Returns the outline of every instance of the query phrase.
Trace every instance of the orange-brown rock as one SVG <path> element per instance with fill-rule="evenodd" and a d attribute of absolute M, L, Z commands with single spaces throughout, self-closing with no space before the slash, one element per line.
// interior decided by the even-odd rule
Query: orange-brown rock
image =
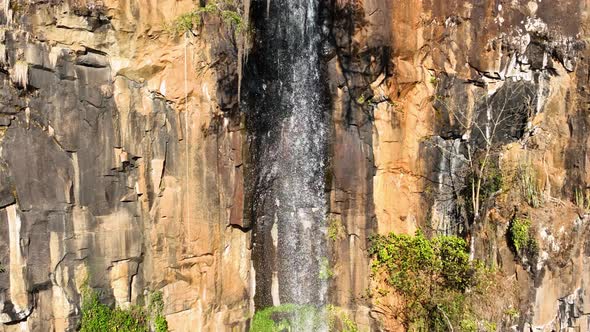
<path fill-rule="evenodd" d="M 7 272 L 0 274 L 0 331 L 75 331 L 80 319 L 80 291 L 84 284 L 102 291 L 104 302 L 122 307 L 144 303 L 151 291 L 163 292 L 164 312 L 172 331 L 245 331 L 254 311 L 251 223 L 247 220 L 244 166 L 250 159 L 239 93 L 243 48 L 219 18 L 209 15 L 195 34 L 175 35 L 167 28 L 176 17 L 199 6 L 202 1 L 35 1 L 5 0 L 0 15 L 0 262 Z M 583 330 L 588 324 L 588 226 L 590 169 L 588 165 L 589 125 L 588 0 L 531 1 L 347 0 L 322 3 L 322 68 L 330 105 L 329 163 L 326 177 L 329 215 L 341 228 L 327 246 L 334 274 L 329 283 L 329 302 L 345 309 L 362 330 L 402 330 L 397 321 L 380 313 L 366 296 L 370 283 L 369 236 L 374 233 L 427 231 L 431 234 L 468 234 L 474 256 L 498 267 L 507 281 L 516 280 L 520 292 L 505 301 L 518 307 L 519 318 L 500 322 L 500 329 Z M 484 128 L 488 108 L 492 117 L 497 110 L 510 109 L 511 118 L 498 130 L 495 158 L 505 184 L 482 211 L 481 222 L 474 225 L 457 196 L 465 182 L 466 155 L 457 151 L 481 135 L 464 120 Z M 516 257 L 505 235 L 514 216 L 527 216 L 531 221 L 540 254 L 532 261 Z M 518 171 L 529 169 L 540 204 L 529 203 L 521 191 Z M 249 2 L 242 5 L 247 22 Z"/>

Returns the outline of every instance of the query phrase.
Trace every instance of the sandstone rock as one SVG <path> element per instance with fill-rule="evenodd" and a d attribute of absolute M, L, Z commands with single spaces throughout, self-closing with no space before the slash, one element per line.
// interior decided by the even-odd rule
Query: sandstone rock
<path fill-rule="evenodd" d="M 150 291 L 163 291 L 164 311 L 172 331 L 246 329 L 253 312 L 252 225 L 248 212 L 247 166 L 252 154 L 240 108 L 238 86 L 242 96 L 257 92 L 251 85 L 242 85 L 238 42 L 212 14 L 197 36 L 172 36 L 165 28 L 173 19 L 199 5 L 192 1 L 34 1 L 0 10 L 0 261 L 7 271 L 0 274 L 0 331 L 73 331 L 80 319 L 80 290 L 84 283 L 103 292 L 105 302 L 123 307 L 144 303 Z M 588 66 L 587 58 L 588 4 L 583 1 L 467 1 L 368 0 L 326 2 L 322 15 L 321 78 L 328 96 L 330 129 L 327 189 L 330 217 L 341 223 L 343 236 L 329 243 L 328 252 L 336 274 L 329 284 L 329 302 L 343 308 L 366 330 L 400 329 L 397 321 L 379 315 L 364 296 L 371 283 L 367 236 L 390 231 L 412 233 L 419 228 L 441 233 L 453 233 L 455 224 L 467 225 L 454 198 L 460 188 L 446 189 L 452 183 L 459 187 L 464 156 L 442 152 L 441 147 L 460 149 L 479 134 L 466 130 L 457 119 L 475 117 L 476 123 L 485 127 L 488 105 L 496 111 L 508 107 L 512 120 L 499 130 L 498 165 L 506 178 L 524 162 L 534 169 L 545 206 L 529 207 L 516 189 L 500 194 L 486 215 L 486 224 L 471 231 L 476 256 L 498 264 L 507 278 L 517 277 L 521 294 L 513 299 L 521 318 L 502 327 L 564 330 L 587 326 L 588 286 L 587 211 L 575 205 L 577 191 L 586 191 L 590 180 L 588 164 Z M 517 260 L 506 242 L 506 230 L 515 210 L 532 218 L 542 258 L 526 265 Z M 506 93 L 523 88 L 528 92 L 515 95 Z"/>

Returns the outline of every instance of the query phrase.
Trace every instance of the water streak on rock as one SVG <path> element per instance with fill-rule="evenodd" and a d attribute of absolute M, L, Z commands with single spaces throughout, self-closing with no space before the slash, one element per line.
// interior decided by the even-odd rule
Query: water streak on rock
<path fill-rule="evenodd" d="M 246 206 L 246 214 L 253 225 L 254 261 L 257 279 L 255 300 L 257 307 L 290 303 L 321 305 L 326 302 L 326 282 L 319 277 L 320 261 L 325 261 L 326 251 L 326 241 L 322 229 L 327 211 L 325 179 L 328 134 L 327 117 L 322 85 L 319 54 L 320 32 L 319 4 L 314 0 L 277 1 L 254 1 L 250 4 L 255 36 L 253 51 L 249 56 L 245 69 L 242 98 L 247 112 L 247 127 L 249 138 L 250 160 L 247 166 L 247 180 L 248 202 Z"/>

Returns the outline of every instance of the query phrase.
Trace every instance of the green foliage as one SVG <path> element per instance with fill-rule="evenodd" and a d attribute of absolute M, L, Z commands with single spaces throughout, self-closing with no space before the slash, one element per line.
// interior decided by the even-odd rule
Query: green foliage
<path fill-rule="evenodd" d="M 358 332 L 359 330 L 357 325 L 346 313 L 343 309 L 332 305 L 327 305 L 328 317 L 328 325 L 330 331 L 349 332 Z"/>
<path fill-rule="evenodd" d="M 219 14 L 223 21 L 227 26 L 231 26 L 233 27 L 238 31 L 242 30 L 243 26 L 243 23 L 241 15 L 237 12 L 232 10 L 221 10 L 220 9 Z"/>
<path fill-rule="evenodd" d="M 509 229 L 511 242 L 516 250 L 519 251 L 528 245 L 530 238 L 529 236 L 530 222 L 528 219 L 523 219 L 515 218 L 512 222 Z"/>
<path fill-rule="evenodd" d="M 162 292 L 158 291 L 151 293 L 148 309 L 149 311 L 155 313 L 161 313 L 163 310 L 164 305 L 163 301 Z"/>
<path fill-rule="evenodd" d="M 239 32 L 244 29 L 244 25 L 242 16 L 238 10 L 237 4 L 232 1 L 224 0 L 226 1 L 217 1 L 212 3 L 208 3 L 206 6 L 197 8 L 190 12 L 181 15 L 173 21 L 169 28 L 173 33 L 178 35 L 201 27 L 203 20 L 203 16 L 209 14 L 216 15 L 221 19 L 225 26 Z"/>
<path fill-rule="evenodd" d="M 159 290 L 155 292 L 150 295 L 150 301 L 148 307 L 148 311 L 150 314 L 153 325 L 155 332 L 168 332 L 168 324 L 166 319 L 162 314 L 164 306 L 162 294 Z"/>
<path fill-rule="evenodd" d="M 345 235 L 345 231 L 341 221 L 335 218 L 333 218 L 328 221 L 328 228 L 327 235 L 330 240 L 335 241 L 343 239 Z"/>
<path fill-rule="evenodd" d="M 541 191 L 537 183 L 537 175 L 534 169 L 529 165 L 521 165 L 518 170 L 518 180 L 522 195 L 526 202 L 532 207 L 536 208 L 541 206 L 543 202 Z"/>
<path fill-rule="evenodd" d="M 327 280 L 333 277 L 334 273 L 330 267 L 330 264 L 328 258 L 324 257 L 322 257 L 319 262 L 319 276 L 320 280 Z"/>
<path fill-rule="evenodd" d="M 516 308 L 509 308 L 503 312 L 505 313 L 504 314 L 509 317 L 509 318 L 513 320 L 519 317 L 520 313 L 519 312 Z"/>
<path fill-rule="evenodd" d="M 493 322 L 485 321 L 482 322 L 482 324 L 485 332 L 486 331 L 493 332 L 497 331 L 497 324 Z"/>
<path fill-rule="evenodd" d="M 497 331 L 497 327 L 496 323 L 474 319 L 473 317 L 467 317 L 460 322 L 460 330 L 463 332 L 493 332 Z"/>
<path fill-rule="evenodd" d="M 357 99 L 357 103 L 360 104 L 365 104 L 366 101 L 367 103 L 367 98 L 363 95 L 365 94 L 361 94 Z"/>
<path fill-rule="evenodd" d="M 345 332 L 358 332 L 358 328 L 356 324 L 346 313 L 343 309 L 332 305 L 328 305 L 324 307 L 317 307 L 309 305 L 288 304 L 284 304 L 279 306 L 266 308 L 256 312 L 251 323 L 250 332 L 298 331 L 318 331 L 323 330 Z"/>
<path fill-rule="evenodd" d="M 198 11 L 191 11 L 193 12 L 186 13 L 181 15 L 174 20 L 170 26 L 170 30 L 175 34 L 182 34 L 193 29 L 195 27 L 200 26 L 201 22 L 201 13 Z"/>
<path fill-rule="evenodd" d="M 577 206 L 585 212 L 586 212 L 590 211 L 590 191 L 576 188 L 574 191 L 575 199 L 576 206 Z"/>
<path fill-rule="evenodd" d="M 285 304 L 279 306 L 266 308 L 255 313 L 250 329 L 250 332 L 290 331 L 294 328 L 308 327 L 308 331 L 316 331 L 321 330 L 326 321 L 325 313 L 321 309 L 308 305 Z"/>
<path fill-rule="evenodd" d="M 477 321 L 471 318 L 466 318 L 461 321 L 460 324 L 461 331 L 466 332 L 478 332 L 478 326 Z"/>
<path fill-rule="evenodd" d="M 510 243 L 515 252 L 518 256 L 522 258 L 527 257 L 532 257 L 536 256 L 538 249 L 538 245 L 532 232 L 530 220 L 525 218 L 514 218 L 511 222 L 509 226 L 508 233 Z"/>
<path fill-rule="evenodd" d="M 148 332 L 147 322 L 145 314 L 140 308 L 134 307 L 129 310 L 125 310 L 118 308 L 112 309 L 106 305 L 101 303 L 98 293 L 87 288 L 83 293 L 81 332 L 95 332 L 99 331 L 112 332 Z"/>
<path fill-rule="evenodd" d="M 372 269 L 374 278 L 384 277 L 383 282 L 394 290 L 402 299 L 402 307 L 396 313 L 401 319 L 407 329 L 422 329 L 432 331 L 449 331 L 449 324 L 457 327 L 470 311 L 468 296 L 477 292 L 480 281 L 488 272 L 479 261 L 470 261 L 467 244 L 464 239 L 454 236 L 440 236 L 429 239 L 419 230 L 415 235 L 397 234 L 391 233 L 386 236 L 377 235 L 371 238 L 371 246 L 369 250 L 373 258 Z"/>
<path fill-rule="evenodd" d="M 155 327 L 155 332 L 167 332 L 168 330 L 168 324 L 166 318 L 162 316 L 157 316 L 155 319 L 154 323 Z"/>
<path fill-rule="evenodd" d="M 119 308 L 113 309 L 106 305 L 101 303 L 99 293 L 90 289 L 87 285 L 82 292 L 82 313 L 81 332 L 149 332 L 150 319 L 144 308 L 136 306 L 126 310 Z M 156 310 L 154 326 L 156 332 L 164 332 L 168 331 L 167 321 L 162 315 L 163 302 L 160 294 L 156 301 L 152 299 L 148 310 Z"/>

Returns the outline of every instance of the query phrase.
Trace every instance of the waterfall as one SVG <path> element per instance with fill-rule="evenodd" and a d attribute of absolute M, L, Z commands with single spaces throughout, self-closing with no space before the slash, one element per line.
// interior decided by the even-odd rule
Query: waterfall
<path fill-rule="evenodd" d="M 251 52 L 245 65 L 241 96 L 242 106 L 246 113 L 249 153 L 246 169 L 246 197 L 245 214 L 253 229 L 253 259 L 256 278 L 255 303 L 256 309 L 290 303 L 319 307 L 326 304 L 327 282 L 321 278 L 320 271 L 327 260 L 325 225 L 327 211 L 326 178 L 328 130 L 328 111 L 321 73 L 319 0 L 259 0 L 251 2 L 251 22 L 254 33 Z"/>

